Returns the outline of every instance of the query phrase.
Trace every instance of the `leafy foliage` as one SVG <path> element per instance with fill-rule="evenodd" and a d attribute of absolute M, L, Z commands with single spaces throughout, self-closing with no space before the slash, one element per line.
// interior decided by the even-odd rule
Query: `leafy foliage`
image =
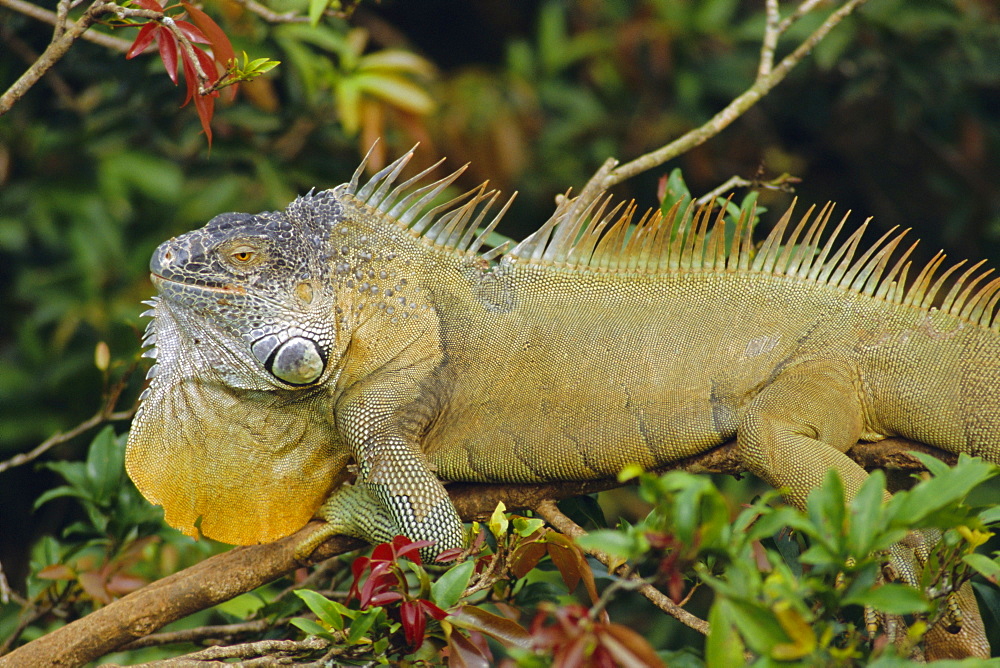
<path fill-rule="evenodd" d="M 603 550 L 624 560 L 650 562 L 676 602 L 686 599 L 695 583 L 706 583 L 714 592 L 705 656 L 710 665 L 729 665 L 750 650 L 759 665 L 791 660 L 824 665 L 854 665 L 905 650 L 883 642 L 869 643 L 858 612 L 865 606 L 885 615 L 915 615 L 924 622 L 911 625 L 909 642 L 913 643 L 944 614 L 948 595 L 978 572 L 989 577 L 1000 563 L 1000 551 L 992 559 L 975 552 L 998 524 L 995 508 L 966 505 L 965 499 L 972 490 L 1000 473 L 1000 467 L 964 456 L 952 469 L 931 458 L 920 457 L 936 475 L 883 504 L 885 481 L 880 470 L 870 476 L 854 499 L 846 504 L 842 482 L 833 471 L 809 497 L 807 512 L 772 503 L 778 492 L 769 492 L 730 518 L 730 504 L 708 478 L 677 471 L 659 477 L 640 475 L 640 494 L 654 509 L 642 522 L 615 530 L 598 530 L 577 541 L 585 547 Z M 923 532 L 932 542 L 940 531 L 944 535 L 920 570 L 918 589 L 897 583 L 880 584 L 881 565 L 891 547 L 912 531 Z M 995 600 L 1000 594 L 994 589 L 988 596 Z"/>

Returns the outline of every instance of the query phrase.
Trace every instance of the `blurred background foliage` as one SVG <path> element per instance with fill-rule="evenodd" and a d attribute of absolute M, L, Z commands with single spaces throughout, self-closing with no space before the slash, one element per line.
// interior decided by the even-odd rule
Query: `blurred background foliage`
<path fill-rule="evenodd" d="M 238 52 L 283 62 L 261 80 L 243 86 L 235 103 L 217 105 L 212 150 L 207 148 L 197 117 L 151 55 L 128 61 L 119 53 L 82 41 L 0 123 L 0 462 L 95 414 L 103 394 L 125 377 L 119 410 L 129 409 L 140 389 L 141 373 L 129 374 L 138 361 L 142 300 L 151 294 L 146 263 L 156 245 L 223 212 L 282 208 L 298 193 L 344 182 L 377 136 L 376 163 L 421 142 L 420 166 L 447 155 L 450 167 L 472 162 L 459 184 L 467 189 L 484 180 L 520 194 L 501 231 L 517 238 L 536 228 L 552 212 L 554 195 L 582 185 L 607 156 L 630 159 L 700 125 L 753 82 L 763 25 L 762 0 L 585 0 L 571 1 L 441 0 L 363 2 L 348 19 L 326 18 L 318 25 L 267 22 L 234 1 L 207 0 L 204 7 L 223 26 Z M 993 0 L 872 0 L 858 15 L 847 20 L 779 87 L 718 137 L 674 162 L 620 187 L 620 195 L 655 207 L 657 179 L 679 166 L 693 194 L 707 192 L 733 175 L 767 180 L 787 172 L 801 179 L 795 193 L 806 202 L 834 200 L 858 222 L 873 214 L 878 232 L 896 225 L 914 228 L 926 256 L 942 246 L 955 258 L 1000 258 L 1000 8 Z M 24 580 L 30 544 L 79 520 L 80 506 L 58 497 L 33 511 L 33 499 L 62 482 L 53 469 L 28 465 L 0 473 L 0 559 L 14 587 Z M 7 89 L 49 41 L 50 27 L 0 7 L 0 89 Z M 47 460 L 83 460 L 93 432 L 51 450 Z M 759 200 L 773 211 L 791 202 L 788 191 L 763 191 Z M 271 0 L 273 11 L 307 13 L 308 0 Z M 94 364 L 99 342 L 110 348 L 110 364 Z M 119 28 L 114 33 L 131 41 L 135 29 Z M 807 20 L 796 29 L 801 37 L 816 25 Z"/>

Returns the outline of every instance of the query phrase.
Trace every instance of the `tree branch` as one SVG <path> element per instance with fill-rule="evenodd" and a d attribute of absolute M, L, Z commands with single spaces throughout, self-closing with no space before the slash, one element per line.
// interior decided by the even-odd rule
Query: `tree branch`
<path fill-rule="evenodd" d="M 305 565 L 311 565 L 362 546 L 362 541 L 344 536 L 336 536 L 323 542 L 304 564 L 295 560 L 295 548 L 321 524 L 314 522 L 292 535 L 273 543 L 235 548 L 144 587 L 86 616 L 35 640 L 0 658 L 0 668 L 30 665 L 73 666 L 92 661 L 122 646 L 152 633 L 166 624 L 222 602 L 272 581 Z M 500 500 L 510 508 L 541 508 L 545 502 L 604 490 L 620 486 L 615 480 L 510 485 L 502 484 L 456 483 L 447 487 L 460 516 L 467 521 L 487 519 Z M 899 439 L 889 439 L 878 443 L 860 443 L 847 454 L 867 468 L 889 466 L 914 471 L 923 469 L 918 460 L 906 454 L 910 450 L 926 451 L 952 464 L 957 457 L 932 447 Z M 682 460 L 660 470 L 680 469 L 692 472 L 712 472 L 736 475 L 744 472 L 735 454 L 735 442 L 730 442 L 708 452 Z"/>
<path fill-rule="evenodd" d="M 707 636 L 709 629 L 708 623 L 676 604 L 672 600 L 650 584 L 634 573 L 627 573 L 627 566 L 623 565 L 612 572 L 632 582 L 641 583 L 637 588 L 647 599 L 667 614 L 696 631 Z M 560 532 L 575 539 L 587 533 L 567 516 L 561 512 L 553 501 L 547 499 L 533 508 L 548 524 Z M 611 570 L 614 560 L 602 551 L 594 549 L 585 549 L 585 551 Z"/>
<path fill-rule="evenodd" d="M 581 193 L 580 205 L 583 209 L 599 194 L 609 188 L 650 169 L 657 167 L 714 137 L 743 114 L 782 81 L 788 74 L 829 32 L 868 0 L 849 0 L 829 15 L 823 23 L 775 67 L 771 66 L 778 37 L 803 16 L 807 14 L 820 4 L 820 0 L 807 0 L 799 5 L 790 16 L 779 22 L 775 22 L 777 7 L 773 0 L 769 0 L 767 7 L 768 17 L 756 79 L 750 87 L 703 125 L 690 131 L 669 144 L 610 170 L 606 169 L 608 162 L 589 180 Z M 595 193 L 590 200 L 584 198 L 583 193 Z"/>
<path fill-rule="evenodd" d="M 24 0 L 0 0 L 0 5 L 27 16 L 54 26 L 60 26 L 60 20 L 57 14 Z M 113 50 L 125 53 L 131 46 L 131 42 L 110 35 L 102 32 L 91 31 L 81 34 L 81 38 Z"/>
<path fill-rule="evenodd" d="M 100 17 L 109 13 L 117 13 L 121 8 L 113 3 L 96 0 L 77 21 L 56 36 L 39 58 L 0 98 L 0 115 L 4 114 L 57 62 L 62 58 L 74 42 Z M 12 0 L 1 0 L 6 3 Z"/>

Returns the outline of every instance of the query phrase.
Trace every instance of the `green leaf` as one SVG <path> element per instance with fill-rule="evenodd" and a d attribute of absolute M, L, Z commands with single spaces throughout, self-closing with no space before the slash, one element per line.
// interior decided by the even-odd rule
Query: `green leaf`
<path fill-rule="evenodd" d="M 124 471 L 124 444 L 116 438 L 112 426 L 107 426 L 98 433 L 91 443 L 86 460 L 86 471 L 92 485 L 94 502 L 102 507 L 107 507 L 123 481 Z"/>
<path fill-rule="evenodd" d="M 328 630 L 312 620 L 305 618 L 297 617 L 290 620 L 292 624 L 304 632 L 311 635 L 333 640 L 336 638 Z"/>
<path fill-rule="evenodd" d="M 990 525 L 1000 523 L 1000 505 L 999 505 L 986 509 L 979 513 L 979 519 L 986 525 Z"/>
<path fill-rule="evenodd" d="M 717 598 L 710 610 L 708 619 L 710 628 L 705 647 L 706 666 L 738 666 L 744 664 L 745 645 L 730 617 L 731 609 L 722 598 Z"/>
<path fill-rule="evenodd" d="M 509 526 L 509 522 L 505 515 L 506 507 L 504 503 L 500 500 L 489 518 L 488 527 L 493 536 L 500 540 L 504 540 Z"/>
<path fill-rule="evenodd" d="M 374 97 L 381 99 L 405 111 L 419 115 L 425 115 L 433 111 L 436 105 L 434 100 L 425 89 L 410 81 L 399 76 L 369 72 L 352 77 L 359 89 Z"/>
<path fill-rule="evenodd" d="M 361 57 L 358 62 L 358 69 L 375 70 L 382 70 L 400 72 L 407 72 L 419 76 L 430 77 L 435 74 L 435 69 L 432 63 L 410 51 L 399 49 L 385 49 Z"/>
<path fill-rule="evenodd" d="M 384 615 L 384 609 L 380 607 L 376 607 L 362 611 L 352 623 L 348 632 L 347 641 L 350 644 L 357 644 L 361 639 L 366 637 L 370 628 L 372 627 L 380 615 Z"/>
<path fill-rule="evenodd" d="M 628 560 L 637 559 L 650 550 L 649 542 L 637 531 L 627 533 L 619 530 L 604 529 L 592 531 L 575 539 L 576 543 L 585 550 L 599 550 L 613 556 Z"/>
<path fill-rule="evenodd" d="M 741 635 L 754 651 L 760 654 L 770 655 L 772 648 L 776 645 L 787 644 L 791 641 L 772 611 L 766 606 L 755 601 L 744 601 L 728 598 L 724 600 L 730 608 L 729 617 L 739 629 Z"/>
<path fill-rule="evenodd" d="M 844 600 L 844 605 L 853 604 L 872 607 L 885 613 L 900 615 L 928 612 L 930 605 L 921 592 L 907 585 L 895 583 L 888 583 L 876 588 L 863 592 Z"/>
<path fill-rule="evenodd" d="M 321 620 L 330 627 L 343 632 L 344 626 L 343 617 L 332 601 L 314 591 L 306 589 L 300 589 L 293 592 L 304 601 L 311 611 Z"/>
<path fill-rule="evenodd" d="M 329 5 L 329 0 L 309 0 L 309 5 L 308 14 L 311 25 L 316 27 Z"/>
<path fill-rule="evenodd" d="M 995 560 L 990 558 L 982 554 L 974 553 L 963 556 L 963 561 L 990 581 L 995 584 L 1000 584 L 1000 564 Z"/>
<path fill-rule="evenodd" d="M 537 518 L 529 518 L 518 516 L 512 517 L 512 525 L 515 533 L 522 538 L 526 538 L 534 533 L 544 527 L 544 520 Z"/>
<path fill-rule="evenodd" d="M 996 475 L 1000 470 L 996 465 L 965 455 L 960 455 L 958 463 L 953 467 L 944 466 L 938 459 L 920 453 L 912 453 L 933 472 L 934 476 L 917 484 L 913 489 L 896 493 L 889 504 L 891 516 L 911 527 L 920 528 L 936 513 L 963 500 L 973 488 Z"/>
<path fill-rule="evenodd" d="M 440 607 L 446 610 L 457 604 L 470 582 L 475 566 L 475 562 L 469 559 L 451 568 L 439 577 L 431 586 L 432 601 Z"/>
<path fill-rule="evenodd" d="M 882 521 L 884 509 L 885 483 L 884 473 L 880 470 L 876 470 L 865 480 L 854 499 L 850 503 L 850 521 L 848 529 L 848 548 L 854 556 L 865 556 L 874 549 L 873 543 L 885 527 Z"/>

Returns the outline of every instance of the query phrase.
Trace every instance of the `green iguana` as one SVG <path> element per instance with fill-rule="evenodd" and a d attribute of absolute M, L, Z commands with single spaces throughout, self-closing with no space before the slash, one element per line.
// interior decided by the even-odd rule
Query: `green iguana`
<path fill-rule="evenodd" d="M 154 364 L 128 439 L 127 471 L 148 500 L 164 507 L 168 524 L 236 545 L 271 541 L 297 530 L 318 512 L 329 523 L 326 531 L 382 542 L 399 533 L 435 541 L 437 550 L 463 545 L 463 527 L 441 481 L 530 482 L 613 478 L 629 463 L 653 469 L 736 438 L 741 462 L 800 506 L 831 468 L 840 472 L 849 495 L 856 492 L 868 474 L 843 453 L 856 442 L 901 437 L 1000 463 L 1000 320 L 995 315 L 1000 283 L 974 265 L 957 278 L 938 308 L 930 306 L 953 268 L 939 274 L 940 253 L 910 281 L 910 248 L 893 260 L 904 233 L 890 232 L 861 253 L 862 228 L 838 245 L 842 223 L 822 242 L 832 208 L 806 213 L 790 233 L 790 210 L 756 251 L 748 224 L 741 223 L 728 244 L 721 219 L 699 210 L 685 233 L 673 233 L 684 212 L 648 215 L 634 224 L 635 207 L 563 199 L 552 218 L 516 247 L 479 251 L 507 206 L 484 227 L 484 216 L 498 195 L 484 186 L 441 206 L 431 203 L 462 171 L 420 188 L 416 185 L 433 167 L 395 187 L 412 151 L 358 186 L 363 164 L 348 184 L 295 199 L 285 211 L 255 214 L 228 213 L 158 247 L 150 263 L 157 291 L 146 341 Z M 989 655 L 980 624 L 963 654 Z M 350 462 L 357 465 L 357 483 L 343 484 Z"/>

